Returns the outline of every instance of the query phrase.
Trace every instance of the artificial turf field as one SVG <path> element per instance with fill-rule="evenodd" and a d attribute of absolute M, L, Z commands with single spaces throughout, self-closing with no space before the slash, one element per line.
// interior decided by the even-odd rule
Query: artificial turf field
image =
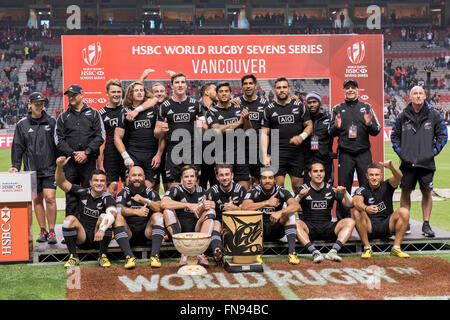
<path fill-rule="evenodd" d="M 108 270 L 99 269 L 96 263 L 83 264 L 77 273 L 68 274 L 61 265 L 31 265 L 27 264 L 7 265 L 0 265 L 0 300 L 20 300 L 111 299 L 241 299 L 245 298 L 259 300 L 269 299 L 278 300 L 315 299 L 320 298 L 355 299 L 380 299 L 411 296 L 424 296 L 437 298 L 450 297 L 449 267 L 450 254 L 421 255 L 412 255 L 413 259 L 403 260 L 385 255 L 378 255 L 368 261 L 363 261 L 357 256 L 346 256 L 340 265 L 327 261 L 317 266 L 312 263 L 308 257 L 302 257 L 300 265 L 293 267 L 286 262 L 286 257 L 264 257 L 265 272 L 259 276 L 246 275 L 235 277 L 213 265 L 208 268 L 210 278 L 181 278 L 176 275 L 177 265 L 175 260 L 163 260 L 163 268 L 154 270 L 148 267 L 146 261 L 139 261 L 137 269 L 127 271 L 117 262 L 113 262 L 113 267 Z M 435 188 L 450 188 L 450 149 L 447 145 L 436 160 L 437 169 L 434 181 Z M 430 224 L 450 232 L 449 200 L 434 202 Z M 370 275 L 366 270 L 381 267 L 384 272 L 379 283 L 380 288 L 370 289 Z M 7 171 L 10 166 L 10 149 L 0 150 L 0 171 Z M 106 282 L 111 281 L 110 293 L 124 292 L 124 296 L 99 294 L 104 288 L 98 285 L 97 279 L 102 276 Z M 412 202 L 411 219 L 422 221 L 420 202 Z M 393 159 L 397 167 L 399 162 L 388 141 L 385 145 L 385 159 Z M 39 232 L 39 228 L 33 216 L 33 228 L 35 237 Z M 59 210 L 57 224 L 61 224 L 65 214 Z M 56 197 L 64 197 L 62 191 L 58 189 Z M 286 187 L 290 187 L 290 181 L 286 180 Z M 394 204 L 398 208 L 398 202 Z"/>

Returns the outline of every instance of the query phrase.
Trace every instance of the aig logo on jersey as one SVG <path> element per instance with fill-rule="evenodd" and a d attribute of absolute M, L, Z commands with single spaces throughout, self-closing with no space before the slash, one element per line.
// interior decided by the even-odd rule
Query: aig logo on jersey
<path fill-rule="evenodd" d="M 142 120 L 136 121 L 134 122 L 135 128 L 135 129 L 150 128 L 151 128 L 151 121 L 147 119 L 146 120 Z"/>
<path fill-rule="evenodd" d="M 327 209 L 327 201 L 312 201 L 311 208 L 311 209 L 316 210 Z"/>
<path fill-rule="evenodd" d="M 190 122 L 190 114 L 188 113 L 180 113 L 178 114 L 174 114 L 174 119 L 173 121 L 177 123 L 184 122 Z"/>
<path fill-rule="evenodd" d="M 236 118 L 228 118 L 230 119 L 225 119 L 224 122 L 225 125 L 234 123 L 238 122 L 238 119 Z"/>
<path fill-rule="evenodd" d="M 91 217 L 96 218 L 100 217 L 99 216 L 99 210 L 93 210 L 89 208 L 85 207 L 84 210 L 84 214 Z"/>
<path fill-rule="evenodd" d="M 293 124 L 294 122 L 294 116 L 292 115 L 280 115 L 282 116 L 278 116 L 278 120 L 279 124 Z"/>
<path fill-rule="evenodd" d="M 250 112 L 249 115 L 249 120 L 251 120 L 258 121 L 259 119 L 259 113 L 257 112 Z"/>

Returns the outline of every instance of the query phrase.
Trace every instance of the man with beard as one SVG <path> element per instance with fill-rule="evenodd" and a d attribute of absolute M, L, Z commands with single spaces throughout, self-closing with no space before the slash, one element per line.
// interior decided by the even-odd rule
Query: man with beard
<path fill-rule="evenodd" d="M 321 98 L 319 94 L 315 92 L 311 92 L 306 97 L 306 103 L 309 110 L 311 119 L 313 123 L 313 133 L 305 141 L 305 168 L 309 168 L 313 162 L 319 162 L 324 165 L 325 173 L 325 182 L 333 186 L 333 178 L 334 174 L 333 165 L 333 159 L 334 155 L 332 150 L 333 140 L 328 131 L 328 128 L 330 120 L 330 116 L 328 112 L 321 107 Z M 307 173 L 308 169 L 305 170 L 304 179 L 308 182 L 311 176 Z"/>
<path fill-rule="evenodd" d="M 233 181 L 233 166 L 228 164 L 218 164 L 216 167 L 216 178 L 218 182 L 206 191 L 205 199 L 213 202 L 214 206 L 207 212 L 205 218 L 209 214 L 214 215 L 214 224 L 211 230 L 211 243 L 210 245 L 213 251 L 214 257 L 217 264 L 223 264 L 223 248 L 221 235 L 222 229 L 222 213 L 225 211 L 231 211 L 240 210 L 242 202 L 247 192 L 247 190 L 239 184 Z"/>
<path fill-rule="evenodd" d="M 370 105 L 358 100 L 358 83 L 352 79 L 348 79 L 344 81 L 343 88 L 345 99 L 343 103 L 337 105 L 333 108 L 329 128 L 329 132 L 332 137 L 338 136 L 338 184 L 347 188 L 347 192 L 351 192 L 355 169 L 357 174 L 360 187 L 367 182 L 365 174 L 367 167 L 372 161 L 371 146 L 369 136 L 377 136 L 381 128 L 374 111 Z M 338 220 L 350 216 L 350 209 L 343 208 L 338 202 L 337 212 Z"/>
<path fill-rule="evenodd" d="M 159 195 L 153 190 L 145 186 L 145 174 L 141 167 L 135 166 L 130 169 L 128 177 L 128 185 L 119 192 L 117 198 L 117 208 L 125 219 L 127 226 L 127 232 L 131 245 L 145 245 L 148 240 L 152 240 L 152 248 L 149 263 L 151 267 L 158 268 L 162 265 L 159 260 L 159 251 L 162 244 L 165 233 L 164 228 L 164 219 L 161 212 Z"/>
<path fill-rule="evenodd" d="M 264 111 L 262 126 L 261 146 L 263 154 L 263 164 L 270 167 L 271 161 L 268 152 L 268 143 L 271 130 L 279 130 L 279 167 L 276 176 L 276 184 L 284 187 L 285 175 L 289 174 L 292 185 L 292 190 L 297 190 L 303 183 L 304 155 L 304 148 L 303 141 L 311 134 L 313 127 L 310 117 L 309 110 L 299 101 L 292 100 L 289 96 L 290 89 L 288 81 L 285 77 L 281 77 L 275 80 L 275 87 L 276 101 L 273 101 Z"/>
<path fill-rule="evenodd" d="M 422 196 L 422 211 L 423 219 L 422 234 L 427 237 L 432 237 L 436 236 L 429 223 L 432 209 L 432 197 L 431 192 L 433 188 L 433 177 L 436 169 L 434 157 L 440 153 L 447 142 L 448 136 L 447 128 L 443 119 L 439 112 L 425 101 L 426 97 L 424 89 L 418 86 L 411 88 L 410 95 L 411 101 L 407 106 L 399 115 L 393 126 L 391 138 L 393 148 L 401 160 L 400 168 L 403 174 L 401 185 L 401 189 L 400 206 L 409 210 L 411 206 L 411 193 L 415 188 L 418 180 Z"/>
<path fill-rule="evenodd" d="M 239 129 L 247 130 L 251 128 L 251 124 L 248 117 L 249 115 L 248 109 L 235 105 L 231 104 L 231 88 L 230 84 L 226 82 L 222 82 L 217 85 L 216 90 L 218 99 L 218 103 L 207 112 L 205 116 L 209 127 L 220 132 L 223 136 L 223 149 L 219 150 L 220 146 L 215 139 L 215 152 L 216 163 L 233 163 L 234 180 L 247 189 L 250 188 L 249 168 L 245 158 L 245 134 L 243 130 L 240 135 Z M 221 158 L 220 151 L 223 151 Z M 231 160 L 228 159 L 231 154 Z M 232 144 L 233 148 L 230 147 Z"/>
<path fill-rule="evenodd" d="M 96 169 L 96 161 L 99 153 L 99 149 L 104 141 L 104 127 L 99 112 L 83 102 L 83 90 L 79 85 L 73 84 L 63 93 L 68 96 L 69 103 L 69 107 L 58 117 L 55 129 L 55 143 L 60 154 L 66 157 L 70 157 L 69 162 L 64 167 L 65 175 L 70 183 L 80 185 L 84 188 L 89 187 L 89 178 L 92 171 Z M 76 209 L 78 201 L 75 196 L 70 193 L 66 193 L 66 216 L 70 214 L 78 214 Z"/>
<path fill-rule="evenodd" d="M 394 211 L 392 201 L 394 192 L 402 179 L 402 172 L 394 166 L 391 160 L 379 163 L 392 172 L 392 176 L 383 182 L 383 174 L 381 166 L 375 163 L 369 165 L 366 172 L 368 182 L 356 190 L 353 199 L 355 209 L 354 216 L 358 233 L 364 245 L 364 251 L 360 258 L 366 259 L 370 258 L 373 253 L 368 239 L 386 239 L 395 234 L 394 244 L 391 251 L 391 255 L 403 258 L 409 258 L 409 255 L 403 252 L 400 247 L 402 241 L 407 228 L 410 215 L 409 209 L 402 207 Z"/>
<path fill-rule="evenodd" d="M 191 165 L 186 165 L 181 168 L 181 184 L 171 188 L 166 192 L 161 201 L 161 209 L 163 209 L 165 224 L 171 236 L 178 233 L 185 232 L 202 232 L 207 233 L 213 228 L 214 222 L 214 216 L 208 213 L 215 204 L 211 201 L 205 201 L 204 196 L 205 192 L 201 186 L 197 185 L 197 170 L 195 166 Z M 198 257 L 200 264 L 207 265 L 208 261 L 203 254 Z M 179 264 L 186 264 L 186 258 L 183 254 Z"/>
<path fill-rule="evenodd" d="M 186 76 L 181 73 L 172 74 L 171 81 L 173 92 L 173 96 L 162 103 L 160 107 L 155 129 L 155 137 L 159 139 L 165 139 L 167 151 L 166 156 L 166 175 L 170 187 L 178 185 L 181 179 L 180 168 L 186 164 L 193 164 L 199 171 L 201 163 L 194 165 L 194 130 L 196 130 L 196 121 L 198 120 L 197 126 L 202 127 L 204 131 L 206 128 L 204 122 L 197 119 L 204 115 L 199 102 L 194 98 L 187 96 L 187 83 Z"/>
<path fill-rule="evenodd" d="M 114 139 L 115 146 L 121 155 L 128 170 L 135 165 L 142 167 L 145 173 L 146 186 L 150 188 L 154 188 L 158 174 L 158 169 L 160 165 L 162 153 L 164 149 L 164 143 L 163 139 L 156 139 L 154 135 L 154 131 L 157 113 L 156 101 L 150 91 L 146 89 L 141 82 L 136 81 L 129 86 L 125 97 L 124 105 L 119 118 L 118 125 L 115 130 Z M 140 112 L 132 121 L 128 120 L 127 114 L 134 111 Z M 151 100 L 153 105 L 150 109 L 143 111 L 143 103 L 147 102 Z"/>
<path fill-rule="evenodd" d="M 296 232 L 296 223 L 295 212 L 300 209 L 299 203 L 294 199 L 289 191 L 280 186 L 275 184 L 275 177 L 273 171 L 268 168 L 261 168 L 260 184 L 248 191 L 242 204 L 242 210 L 258 211 L 262 211 L 263 215 L 263 241 L 270 241 L 277 240 L 286 235 L 289 247 L 288 260 L 289 264 L 297 264 L 300 262 L 295 252 Z M 258 262 L 262 263 L 261 256 L 257 256 Z"/>
<path fill-rule="evenodd" d="M 200 90 L 200 94 L 201 98 L 200 103 L 202 107 L 204 114 L 214 106 L 217 102 L 216 84 L 210 82 L 203 85 Z M 215 177 L 214 164 L 207 164 L 203 158 L 201 169 L 201 173 L 199 184 L 205 191 L 208 187 L 208 181 L 210 187 L 218 182 Z M 206 147 L 213 142 L 203 141 L 202 144 L 202 154 Z"/>
<path fill-rule="evenodd" d="M 76 249 L 78 247 L 85 250 L 94 249 L 99 249 L 99 253 L 98 262 L 100 266 L 105 268 L 111 266 L 106 254 L 108 246 L 112 238 L 113 230 L 115 239 L 126 256 L 125 269 L 133 269 L 136 265 L 136 259 L 131 250 L 127 234 L 124 227 L 125 221 L 123 217 L 117 213 L 116 202 L 109 192 L 105 191 L 106 185 L 106 175 L 104 171 L 100 170 L 96 170 L 92 171 L 89 179 L 90 188 L 83 188 L 69 182 L 64 175 L 63 167 L 67 164 L 70 159 L 62 156 L 56 160 L 56 170 L 55 177 L 57 184 L 64 192 L 72 194 L 77 199 L 81 208 L 79 218 L 71 214 L 67 215 L 63 222 L 62 227 L 63 234 L 70 256 L 64 267 L 69 268 L 79 264 L 79 260 Z"/>
<path fill-rule="evenodd" d="M 345 187 L 339 186 L 336 189 L 329 184 L 324 182 L 325 174 L 324 166 L 321 162 L 313 161 L 309 171 L 310 181 L 303 185 L 297 192 L 296 199 L 301 205 L 303 212 L 303 220 L 297 220 L 297 235 L 302 245 L 312 254 L 314 263 L 319 263 L 324 259 L 319 250 L 317 250 L 311 242 L 311 240 L 331 240 L 336 242 L 324 258 L 341 263 L 342 259 L 337 253 L 348 240 L 352 233 L 355 223 L 353 219 L 349 218 L 342 219 L 338 222 L 332 222 L 331 212 L 335 201 L 341 202 L 345 207 L 352 207 L 353 203 L 352 198 Z"/>

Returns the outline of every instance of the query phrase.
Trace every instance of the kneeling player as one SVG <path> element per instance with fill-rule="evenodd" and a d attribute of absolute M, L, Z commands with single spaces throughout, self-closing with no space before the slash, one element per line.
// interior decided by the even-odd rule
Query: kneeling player
<path fill-rule="evenodd" d="M 288 262 L 291 264 L 298 264 L 299 260 L 295 253 L 296 231 L 296 225 L 295 212 L 300 209 L 299 203 L 294 199 L 289 191 L 275 184 L 275 180 L 274 171 L 262 167 L 260 179 L 260 185 L 257 185 L 252 189 L 248 191 L 242 204 L 242 210 L 249 210 L 253 211 L 260 210 L 263 212 L 263 239 L 266 241 L 277 240 L 286 235 L 289 247 Z M 261 257 L 257 256 L 257 261 L 262 262 Z M 287 206 L 283 207 L 286 202 Z"/>
<path fill-rule="evenodd" d="M 222 228 L 222 213 L 225 211 L 231 211 L 240 210 L 242 202 L 247 192 L 245 188 L 239 184 L 233 181 L 233 165 L 225 164 L 218 164 L 215 169 L 216 173 L 216 180 L 219 182 L 207 190 L 205 195 L 206 201 L 212 202 L 211 207 L 204 217 L 206 218 L 210 215 L 214 215 L 214 224 L 212 230 L 211 244 L 210 245 L 213 251 L 215 261 L 219 265 L 223 263 L 223 249 L 221 236 Z"/>
<path fill-rule="evenodd" d="M 341 262 L 342 258 L 337 253 L 348 240 L 352 232 L 355 225 L 354 219 L 346 218 L 336 222 L 331 222 L 331 212 L 333 207 L 334 201 L 338 201 L 347 207 L 353 207 L 352 198 L 345 187 L 340 186 L 334 189 L 330 184 L 323 182 L 326 175 L 324 165 L 318 161 L 311 164 L 309 171 L 310 181 L 300 187 L 296 198 L 300 203 L 303 210 L 303 220 L 297 220 L 297 225 L 298 237 L 301 243 L 312 253 L 314 263 L 320 263 L 324 259 L 319 250 L 317 250 L 311 242 L 311 240 L 329 240 L 336 241 L 325 257 L 326 259 L 334 261 Z"/>
<path fill-rule="evenodd" d="M 129 181 L 127 186 L 120 191 L 117 198 L 117 206 L 122 215 L 125 219 L 128 227 L 126 231 L 130 240 L 130 245 L 145 245 L 148 239 L 152 241 L 152 249 L 149 263 L 151 267 L 160 268 L 161 264 L 159 260 L 159 251 L 165 234 L 164 227 L 164 219 L 161 212 L 159 195 L 153 190 L 145 186 L 145 174 L 143 169 L 139 166 L 135 166 L 130 169 L 128 177 Z"/>
<path fill-rule="evenodd" d="M 77 197 L 81 209 L 79 219 L 73 215 L 68 215 L 64 220 L 62 229 L 64 238 L 68 249 L 70 253 L 69 259 L 64 266 L 71 267 L 79 264 L 79 261 L 76 250 L 77 246 L 83 249 L 99 249 L 99 255 L 98 262 L 101 267 L 108 267 L 111 265 L 106 255 L 107 249 L 112 237 L 112 232 L 111 227 L 114 227 L 115 238 L 122 250 L 126 256 L 126 260 L 125 268 L 129 269 L 136 267 L 136 260 L 131 250 L 129 243 L 127 234 L 120 231 L 124 226 L 125 222 L 122 216 L 117 214 L 116 206 L 116 202 L 109 192 L 105 191 L 106 183 L 106 175 L 104 171 L 100 170 L 94 170 L 91 174 L 90 181 L 90 188 L 83 188 L 68 181 L 64 175 L 63 166 L 67 163 L 70 158 L 60 157 L 56 161 L 57 165 L 55 177 L 57 184 L 64 192 L 69 193 Z"/>
<path fill-rule="evenodd" d="M 360 237 L 364 245 L 364 251 L 361 257 L 367 259 L 371 257 L 373 253 L 370 245 L 369 240 L 374 238 L 385 239 L 395 234 L 394 246 L 391 251 L 391 255 L 409 259 L 409 255 L 402 251 L 400 246 L 408 226 L 410 213 L 408 209 L 401 207 L 394 212 L 392 202 L 394 191 L 399 185 L 402 178 L 402 172 L 394 166 L 391 160 L 380 164 L 391 170 L 393 175 L 387 180 L 382 181 L 382 171 L 381 166 L 375 163 L 369 165 L 366 174 L 368 181 L 366 184 L 356 190 L 353 198 L 355 209 L 354 217 L 356 221 L 356 227 Z"/>
<path fill-rule="evenodd" d="M 211 207 L 211 201 L 204 203 L 204 189 L 197 184 L 197 170 L 195 166 L 191 165 L 184 165 L 181 169 L 181 184 L 170 188 L 163 197 L 161 201 L 161 207 L 163 210 L 165 224 L 171 236 L 178 233 L 185 232 L 207 232 L 214 223 L 214 216 L 207 213 Z M 209 265 L 206 258 L 203 254 L 198 257 L 200 263 L 204 265 Z M 186 258 L 183 254 L 179 264 L 185 264 Z"/>

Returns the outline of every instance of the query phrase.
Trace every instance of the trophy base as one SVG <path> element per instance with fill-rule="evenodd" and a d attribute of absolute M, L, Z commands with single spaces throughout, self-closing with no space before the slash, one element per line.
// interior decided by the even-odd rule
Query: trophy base
<path fill-rule="evenodd" d="M 261 263 L 240 264 L 235 263 L 231 262 L 226 262 L 224 266 L 225 270 L 230 273 L 254 272 L 264 272 L 263 267 Z"/>
<path fill-rule="evenodd" d="M 207 274 L 207 270 L 202 266 L 200 265 L 185 265 L 179 269 L 177 273 L 183 275 L 200 275 Z"/>

